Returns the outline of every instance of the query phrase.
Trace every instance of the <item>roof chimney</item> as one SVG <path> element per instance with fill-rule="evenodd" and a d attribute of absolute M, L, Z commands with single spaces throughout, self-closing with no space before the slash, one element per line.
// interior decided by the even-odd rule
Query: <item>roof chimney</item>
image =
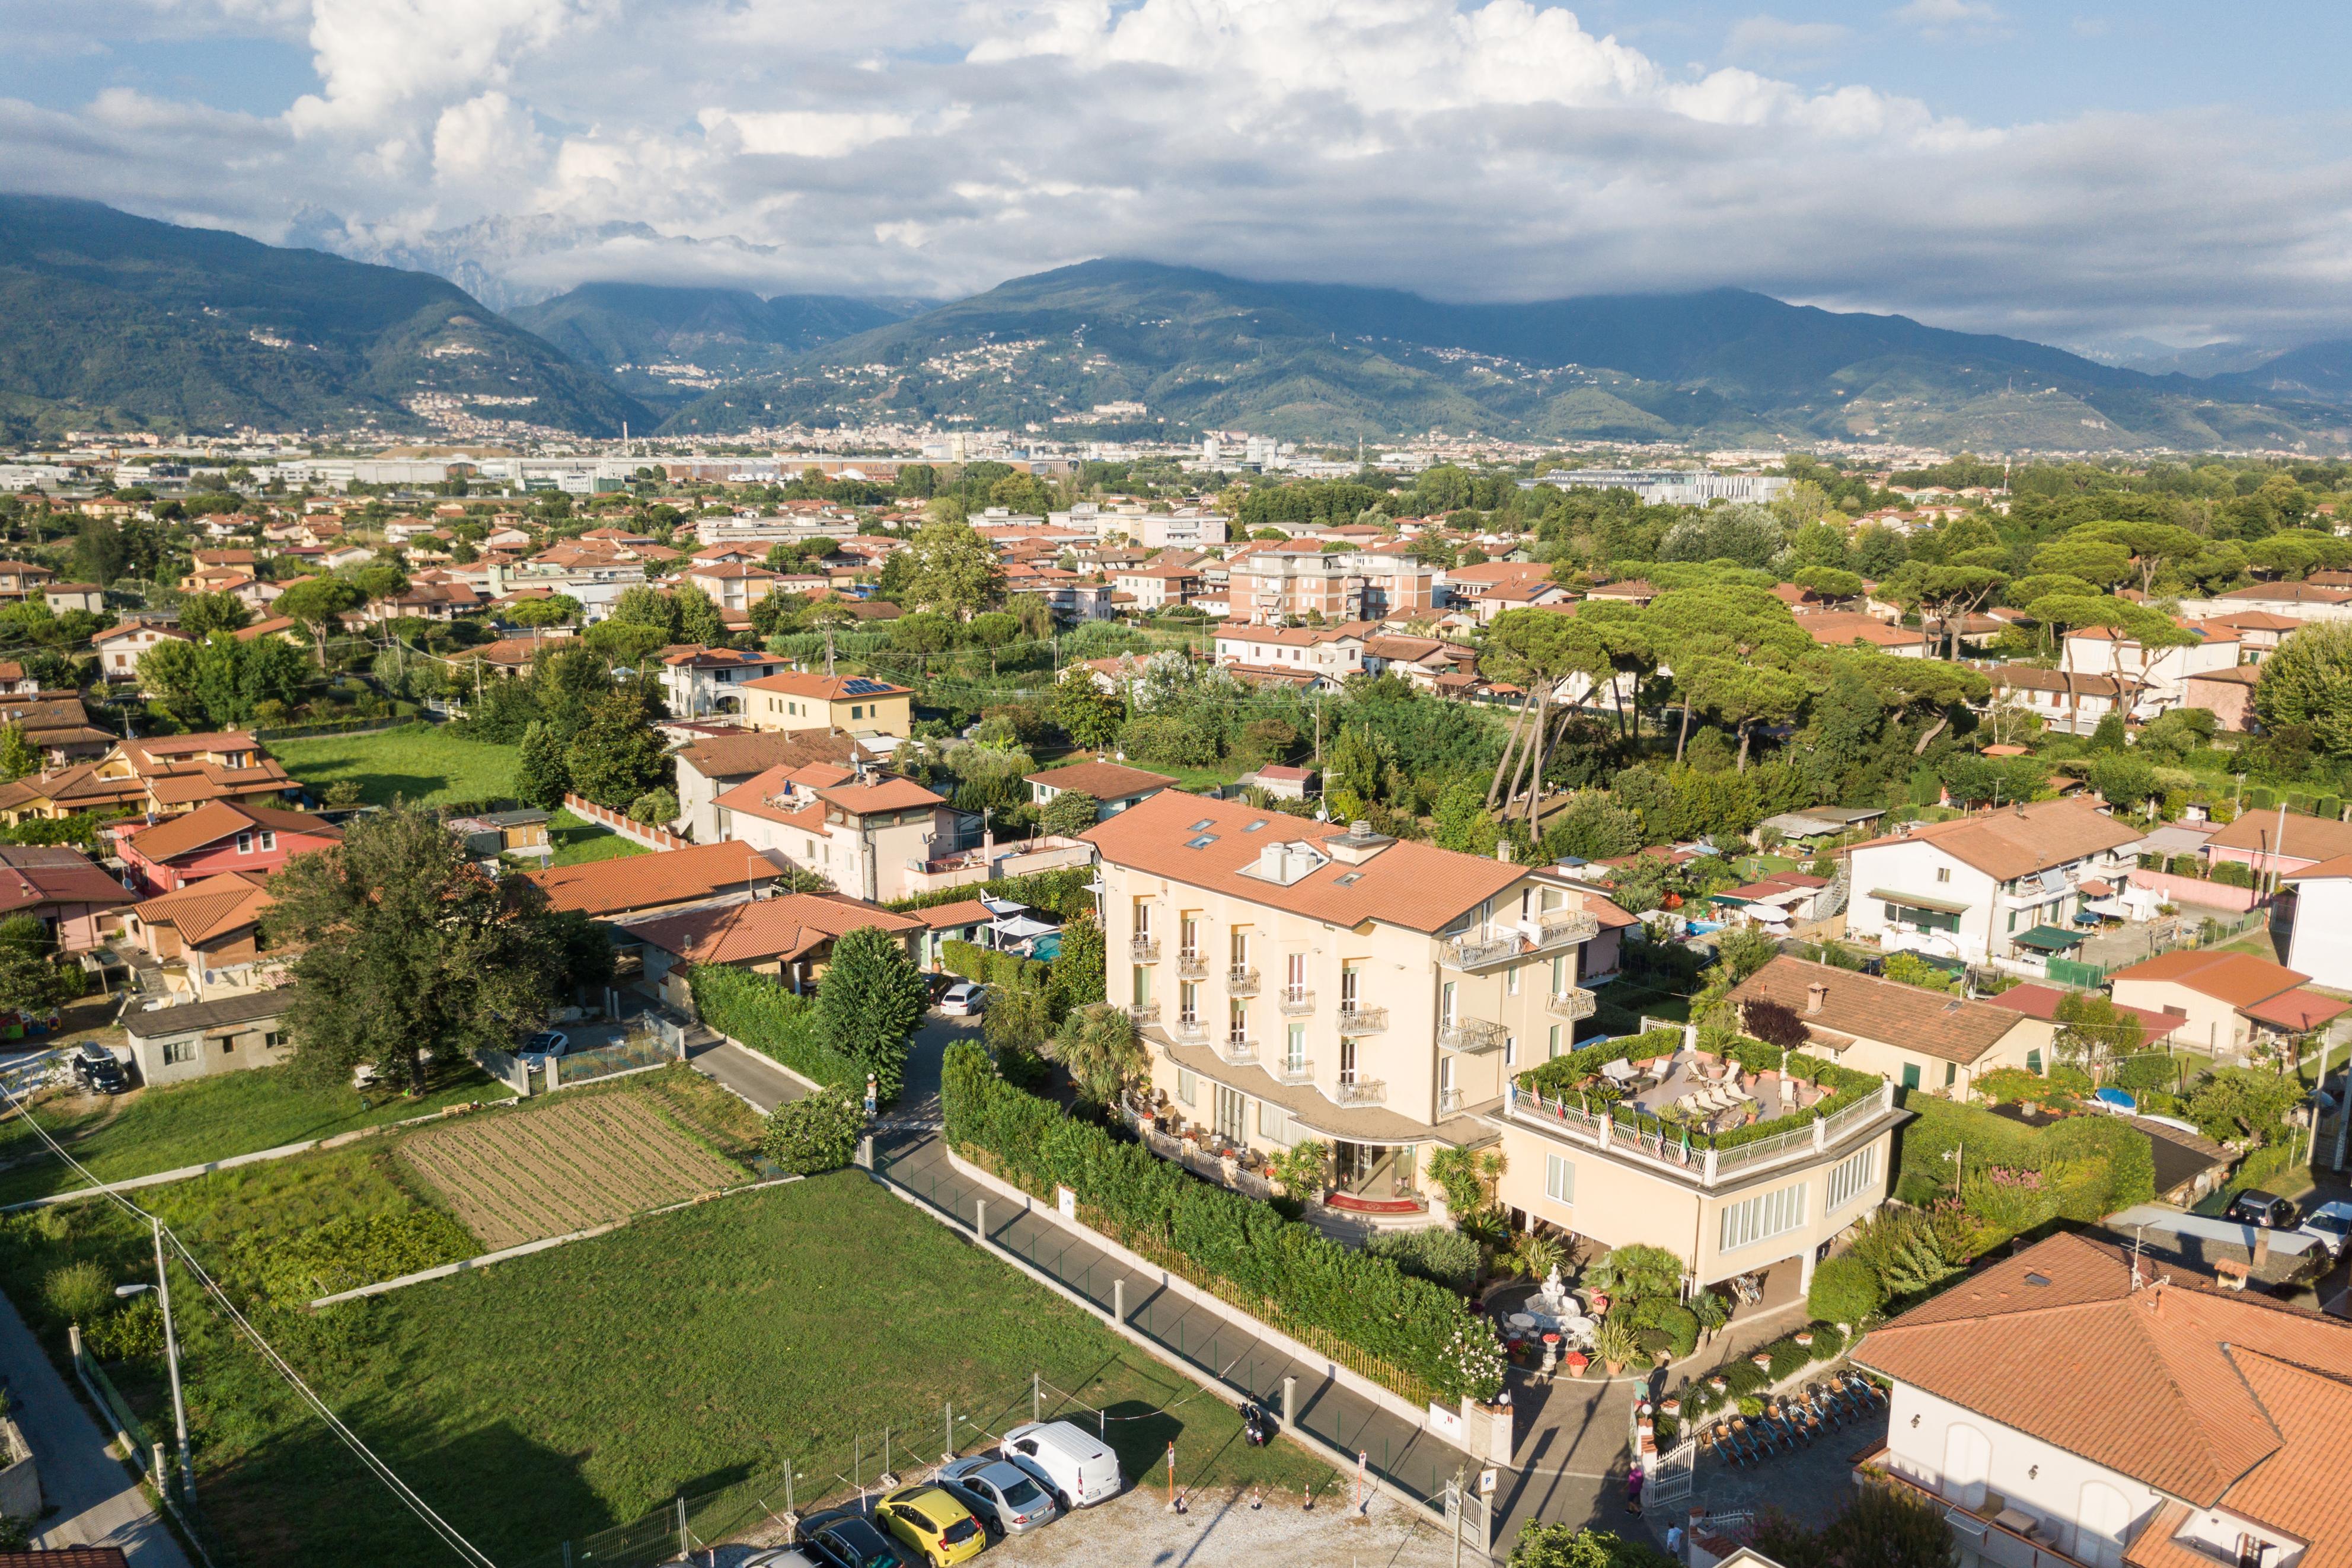
<path fill-rule="evenodd" d="M 1827 987 L 1823 982 L 1816 980 L 1809 985 L 1807 990 L 1807 1006 L 1806 1010 L 1808 1014 L 1820 1014 L 1825 1002 Z"/>

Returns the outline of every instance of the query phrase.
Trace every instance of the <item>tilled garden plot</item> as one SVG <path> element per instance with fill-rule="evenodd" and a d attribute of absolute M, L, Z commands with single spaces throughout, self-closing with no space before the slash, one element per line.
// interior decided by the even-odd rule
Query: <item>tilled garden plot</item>
<path fill-rule="evenodd" d="M 400 1153 L 491 1251 L 620 1219 L 643 1210 L 740 1184 L 744 1174 L 677 1129 L 650 1101 L 633 1093 L 596 1093 L 531 1108 L 474 1116 L 401 1140 Z"/>

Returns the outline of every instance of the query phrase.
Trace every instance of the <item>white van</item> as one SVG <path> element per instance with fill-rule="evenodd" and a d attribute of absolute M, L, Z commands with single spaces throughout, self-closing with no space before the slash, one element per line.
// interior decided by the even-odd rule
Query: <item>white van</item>
<path fill-rule="evenodd" d="M 1124 1486 L 1116 1455 L 1104 1442 L 1070 1422 L 1059 1421 L 1018 1427 L 1006 1434 L 1001 1450 L 1003 1456 L 1037 1474 L 1055 1493 L 1055 1501 L 1065 1510 L 1096 1505 L 1115 1497 Z"/>

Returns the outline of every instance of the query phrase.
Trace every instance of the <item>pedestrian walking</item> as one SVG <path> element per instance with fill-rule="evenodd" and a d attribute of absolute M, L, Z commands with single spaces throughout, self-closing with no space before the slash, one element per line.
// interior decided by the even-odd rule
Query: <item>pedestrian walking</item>
<path fill-rule="evenodd" d="M 1642 1469 L 1637 1461 L 1629 1472 L 1626 1484 L 1626 1511 L 1629 1515 L 1639 1517 L 1642 1511 L 1641 1498 L 1645 1477 Z"/>
<path fill-rule="evenodd" d="M 1665 1539 L 1667 1552 L 1678 1562 L 1682 1560 L 1685 1533 L 1682 1525 L 1675 1524 L 1669 1527 Z"/>

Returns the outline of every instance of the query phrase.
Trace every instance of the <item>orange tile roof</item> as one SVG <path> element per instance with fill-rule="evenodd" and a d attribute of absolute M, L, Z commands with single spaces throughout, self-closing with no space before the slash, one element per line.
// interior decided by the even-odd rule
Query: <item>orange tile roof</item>
<path fill-rule="evenodd" d="M 1063 790 L 1079 790 L 1093 796 L 1098 800 L 1113 800 L 1171 787 L 1178 781 L 1172 777 L 1098 760 L 1068 765 L 1026 775 L 1024 781 Z"/>
<path fill-rule="evenodd" d="M 745 688 L 829 701 L 911 695 L 911 689 L 868 676 L 831 676 L 811 672 L 792 672 L 772 675 L 742 684 Z M 877 689 L 847 690 L 852 682 Z"/>
<path fill-rule="evenodd" d="M 1911 825 L 1907 833 L 1885 835 L 1848 848 L 1843 854 L 1899 842 L 1928 842 L 1960 861 L 2000 880 L 2007 880 L 2136 842 L 2145 835 L 2105 815 L 2086 800 L 2057 800 L 1931 824 Z"/>
<path fill-rule="evenodd" d="M 931 906 L 914 912 L 928 928 L 936 930 L 986 924 L 995 918 L 986 905 L 974 899 Z"/>
<path fill-rule="evenodd" d="M 746 844 L 727 840 L 714 844 L 533 872 L 526 874 L 548 894 L 551 905 L 558 910 L 579 909 L 592 915 L 610 915 L 696 902 L 772 882 L 781 874 L 774 863 Z"/>
<path fill-rule="evenodd" d="M 2352 852 L 2352 825 L 2334 819 L 2312 816 L 2288 810 L 2282 814 L 2275 810 L 2245 811 L 2210 837 L 2208 846 L 2277 854 L 2284 858 L 2321 861 Z"/>
<path fill-rule="evenodd" d="M 2212 950 L 2179 949 L 2113 973 L 2110 979 L 2174 983 L 2240 1009 L 2279 996 L 2312 977 L 2251 954 Z"/>
<path fill-rule="evenodd" d="M 2305 988 L 2299 988 L 2239 1009 L 2244 1016 L 2291 1032 L 2301 1033 L 2314 1030 L 2345 1012 L 2352 1004 Z"/>
<path fill-rule="evenodd" d="M 2059 1235 L 1994 1265 L 1870 1334 L 1855 1351 L 1862 1365 L 2206 1510 L 2223 1510 L 2310 1543 L 2305 1568 L 2352 1566 L 2352 1324 L 2259 1296 L 2141 1274 L 2137 1291 L 2123 1249 L 2074 1235 Z M 2166 1564 L 2163 1544 L 2179 1524 L 2161 1514 L 2135 1544 L 2134 1563 Z"/>
<path fill-rule="evenodd" d="M 1267 845 L 1286 842 L 1318 843 L 1345 834 L 1342 825 L 1318 822 L 1168 789 L 1108 820 L 1083 835 L 1108 862 L 1345 926 L 1372 920 L 1432 933 L 1517 883 L 1527 872 L 1521 867 L 1411 841 L 1396 841 L 1359 866 L 1334 859 L 1287 886 L 1244 873 Z M 1204 836 L 1212 841 L 1197 850 L 1187 846 Z"/>
<path fill-rule="evenodd" d="M 2047 1022 L 2055 1022 L 2057 1004 L 2070 992 L 2042 983 L 2026 983 L 1984 998 L 1986 1004 L 2020 1013 Z M 2116 1004 L 2116 1012 L 2132 1017 L 2141 1023 L 2145 1043 L 2162 1040 L 2186 1022 L 2186 1014 L 2169 1013 Z"/>
<path fill-rule="evenodd" d="M 246 873 L 228 873 L 203 879 L 135 905 L 131 913 L 144 925 L 174 926 L 184 942 L 197 946 L 223 934 L 255 924 L 274 901 L 266 891 L 263 878 Z"/>
<path fill-rule="evenodd" d="M 1735 1005 L 1760 999 L 1789 1007 L 1808 1026 L 1889 1044 L 1963 1065 L 1974 1064 L 2021 1024 L 2020 1016 L 1990 1004 L 1783 955 L 1777 956 L 1728 994 Z M 1811 1011 L 1811 986 L 1824 987 L 1820 1010 Z"/>
<path fill-rule="evenodd" d="M 628 932 L 693 963 L 739 964 L 777 959 L 791 961 L 853 929 L 874 926 L 897 935 L 925 929 L 924 922 L 839 894 L 797 894 L 698 910 L 631 925 Z"/>
<path fill-rule="evenodd" d="M 943 797 L 910 779 L 890 776 L 866 784 L 853 784 L 822 787 L 815 791 L 821 800 L 855 816 L 890 811 L 918 810 L 947 804 Z"/>
<path fill-rule="evenodd" d="M 127 842 L 149 861 L 162 863 L 242 831 L 261 829 L 308 834 L 334 841 L 343 838 L 342 830 L 317 817 L 294 811 L 259 808 L 227 800 L 213 800 L 195 810 L 145 829 L 131 836 Z"/>

